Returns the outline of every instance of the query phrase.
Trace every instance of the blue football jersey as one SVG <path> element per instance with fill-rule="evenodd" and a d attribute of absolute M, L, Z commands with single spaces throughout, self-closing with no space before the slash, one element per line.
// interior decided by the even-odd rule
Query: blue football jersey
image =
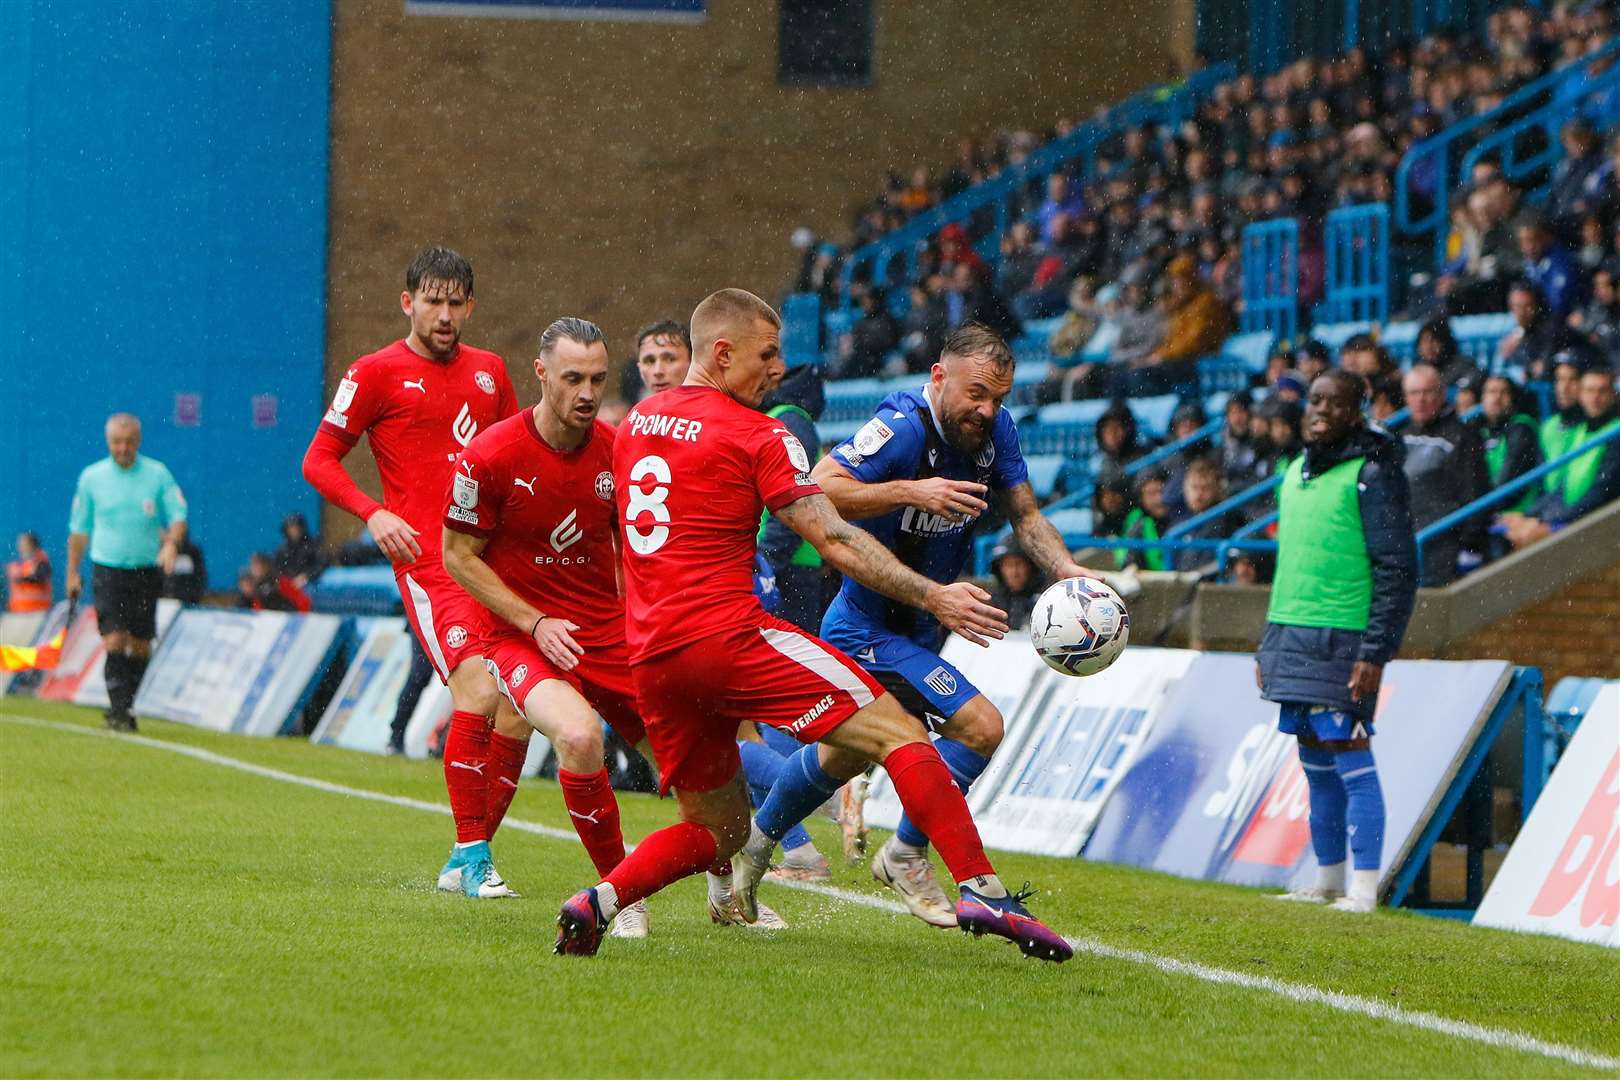
<path fill-rule="evenodd" d="M 941 477 L 985 484 L 993 492 L 1011 489 L 1027 481 L 1027 469 L 1020 449 L 1015 421 L 1004 408 L 998 412 L 988 444 L 976 455 L 964 454 L 946 441 L 930 409 L 926 386 L 888 395 L 875 414 L 854 436 L 830 451 L 857 480 L 868 483 Z M 960 522 L 909 506 L 878 517 L 853 522 L 873 535 L 907 566 L 938 583 L 957 581 L 972 554 L 975 521 Z M 901 634 L 928 648 L 937 650 L 942 632 L 936 620 L 927 613 L 892 600 L 846 577 L 824 620 L 824 628 L 846 624 Z"/>

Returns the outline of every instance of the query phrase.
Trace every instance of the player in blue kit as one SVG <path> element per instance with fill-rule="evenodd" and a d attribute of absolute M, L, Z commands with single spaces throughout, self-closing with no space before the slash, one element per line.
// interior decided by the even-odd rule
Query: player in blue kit
<path fill-rule="evenodd" d="M 1001 405 L 1013 385 L 1014 358 L 1006 343 L 988 327 L 968 322 L 950 336 L 925 386 L 888 395 L 872 420 L 818 463 L 813 474 L 842 515 L 868 531 L 910 568 L 938 582 L 953 582 L 961 575 L 972 553 L 975 525 L 993 493 L 1000 502 L 1018 540 L 1038 568 L 1054 579 L 1093 574 L 1073 561 L 1055 528 L 1040 512 L 1019 445 L 1015 421 Z M 821 636 L 862 665 L 913 714 L 924 717 L 938 735 L 937 748 L 963 792 L 983 772 L 1003 736 L 1002 714 L 939 652 L 946 633 L 928 613 L 897 603 L 847 578 L 822 620 Z M 823 745 L 811 745 L 790 756 L 757 813 L 749 842 L 737 858 L 737 888 L 751 890 L 765 871 L 778 840 L 866 766 L 863 760 Z M 895 835 L 873 856 L 875 878 L 897 891 L 913 915 L 937 927 L 956 926 L 953 907 L 933 875 L 925 836 L 904 817 Z"/>

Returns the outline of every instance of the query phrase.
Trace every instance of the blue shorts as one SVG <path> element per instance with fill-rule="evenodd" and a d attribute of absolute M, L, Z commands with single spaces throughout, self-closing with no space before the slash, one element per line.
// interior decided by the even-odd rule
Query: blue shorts
<path fill-rule="evenodd" d="M 1284 734 L 1309 736 L 1319 741 L 1343 741 L 1368 738 L 1374 734 L 1373 724 L 1370 718 L 1363 718 L 1356 713 L 1345 710 L 1293 702 L 1285 702 L 1280 705 L 1278 728 Z"/>
<path fill-rule="evenodd" d="M 853 659 L 895 697 L 905 709 L 933 728 L 952 718 L 966 703 L 981 693 L 959 670 L 936 653 L 902 636 L 825 619 L 822 625 L 821 638 Z"/>

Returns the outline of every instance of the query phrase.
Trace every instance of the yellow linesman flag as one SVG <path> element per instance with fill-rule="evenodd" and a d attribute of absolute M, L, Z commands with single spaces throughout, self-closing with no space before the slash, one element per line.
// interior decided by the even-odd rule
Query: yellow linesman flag
<path fill-rule="evenodd" d="M 13 672 L 43 669 L 52 669 L 57 665 L 64 643 L 66 631 L 66 626 L 55 634 L 47 644 L 39 646 L 20 646 L 0 645 L 0 671 Z"/>

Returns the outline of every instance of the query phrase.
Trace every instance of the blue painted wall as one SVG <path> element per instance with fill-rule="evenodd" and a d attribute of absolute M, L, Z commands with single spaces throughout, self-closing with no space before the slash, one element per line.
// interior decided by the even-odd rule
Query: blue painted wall
<path fill-rule="evenodd" d="M 214 588 L 229 588 L 251 551 L 275 547 L 280 516 L 296 508 L 318 522 L 318 500 L 299 476 L 301 453 L 321 414 L 323 387 L 330 29 L 330 0 L 151 0 L 115 5 L 73 0 L 6 0 L 0 9 L 9 54 L 0 68 L 0 472 L 0 541 L 8 551 L 18 529 L 40 531 L 59 568 L 65 555 L 66 521 L 74 482 L 81 468 L 104 454 L 103 422 L 111 411 L 135 411 L 145 424 L 143 452 L 168 463 L 190 499 L 192 528 L 205 552 Z"/>

